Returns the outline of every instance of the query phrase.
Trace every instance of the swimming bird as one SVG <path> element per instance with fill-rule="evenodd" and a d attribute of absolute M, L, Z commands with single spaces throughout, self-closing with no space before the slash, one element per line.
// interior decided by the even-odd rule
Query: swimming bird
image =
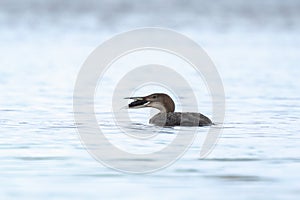
<path fill-rule="evenodd" d="M 162 93 L 155 93 L 150 95 L 142 97 L 127 97 L 124 99 L 130 99 L 135 100 L 128 105 L 128 109 L 143 108 L 150 107 L 158 109 L 160 112 L 152 117 L 149 121 L 149 123 L 159 126 L 207 126 L 213 124 L 211 120 L 207 117 L 201 113 L 185 112 L 175 112 L 175 106 L 174 102 L 170 96 L 166 94 Z"/>

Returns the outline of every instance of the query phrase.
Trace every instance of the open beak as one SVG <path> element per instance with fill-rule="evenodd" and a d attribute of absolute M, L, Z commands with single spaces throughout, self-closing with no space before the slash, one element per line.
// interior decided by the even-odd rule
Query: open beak
<path fill-rule="evenodd" d="M 128 107 L 128 108 L 132 109 L 130 108 L 142 108 L 147 107 L 147 106 L 150 102 L 145 99 L 145 97 L 127 97 L 123 99 L 130 99 L 135 100 L 129 104 Z"/>

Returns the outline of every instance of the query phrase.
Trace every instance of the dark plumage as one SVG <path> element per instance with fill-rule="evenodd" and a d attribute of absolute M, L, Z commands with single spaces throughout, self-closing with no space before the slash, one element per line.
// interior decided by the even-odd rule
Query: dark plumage
<path fill-rule="evenodd" d="M 184 113 L 178 112 L 170 112 L 168 113 L 159 113 L 153 116 L 149 121 L 150 124 L 153 124 L 159 126 L 203 126 L 212 125 L 212 121 L 207 117 L 203 115 L 200 113 L 192 113 L 188 112 Z"/>

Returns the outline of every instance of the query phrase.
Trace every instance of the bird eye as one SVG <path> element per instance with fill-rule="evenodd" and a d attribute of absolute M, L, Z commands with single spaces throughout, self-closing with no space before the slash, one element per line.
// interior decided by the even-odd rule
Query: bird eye
<path fill-rule="evenodd" d="M 153 95 L 152 98 L 156 99 L 158 97 L 155 95 Z"/>

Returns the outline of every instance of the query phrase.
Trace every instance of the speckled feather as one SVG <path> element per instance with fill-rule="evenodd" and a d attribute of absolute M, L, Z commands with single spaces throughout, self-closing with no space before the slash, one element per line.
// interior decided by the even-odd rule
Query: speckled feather
<path fill-rule="evenodd" d="M 167 113 L 159 113 L 152 117 L 149 121 L 150 124 L 153 124 L 159 126 L 205 126 L 212 125 L 212 121 L 207 117 L 199 113 L 194 113 L 188 112 L 184 113 L 178 112 L 171 112 Z"/>

